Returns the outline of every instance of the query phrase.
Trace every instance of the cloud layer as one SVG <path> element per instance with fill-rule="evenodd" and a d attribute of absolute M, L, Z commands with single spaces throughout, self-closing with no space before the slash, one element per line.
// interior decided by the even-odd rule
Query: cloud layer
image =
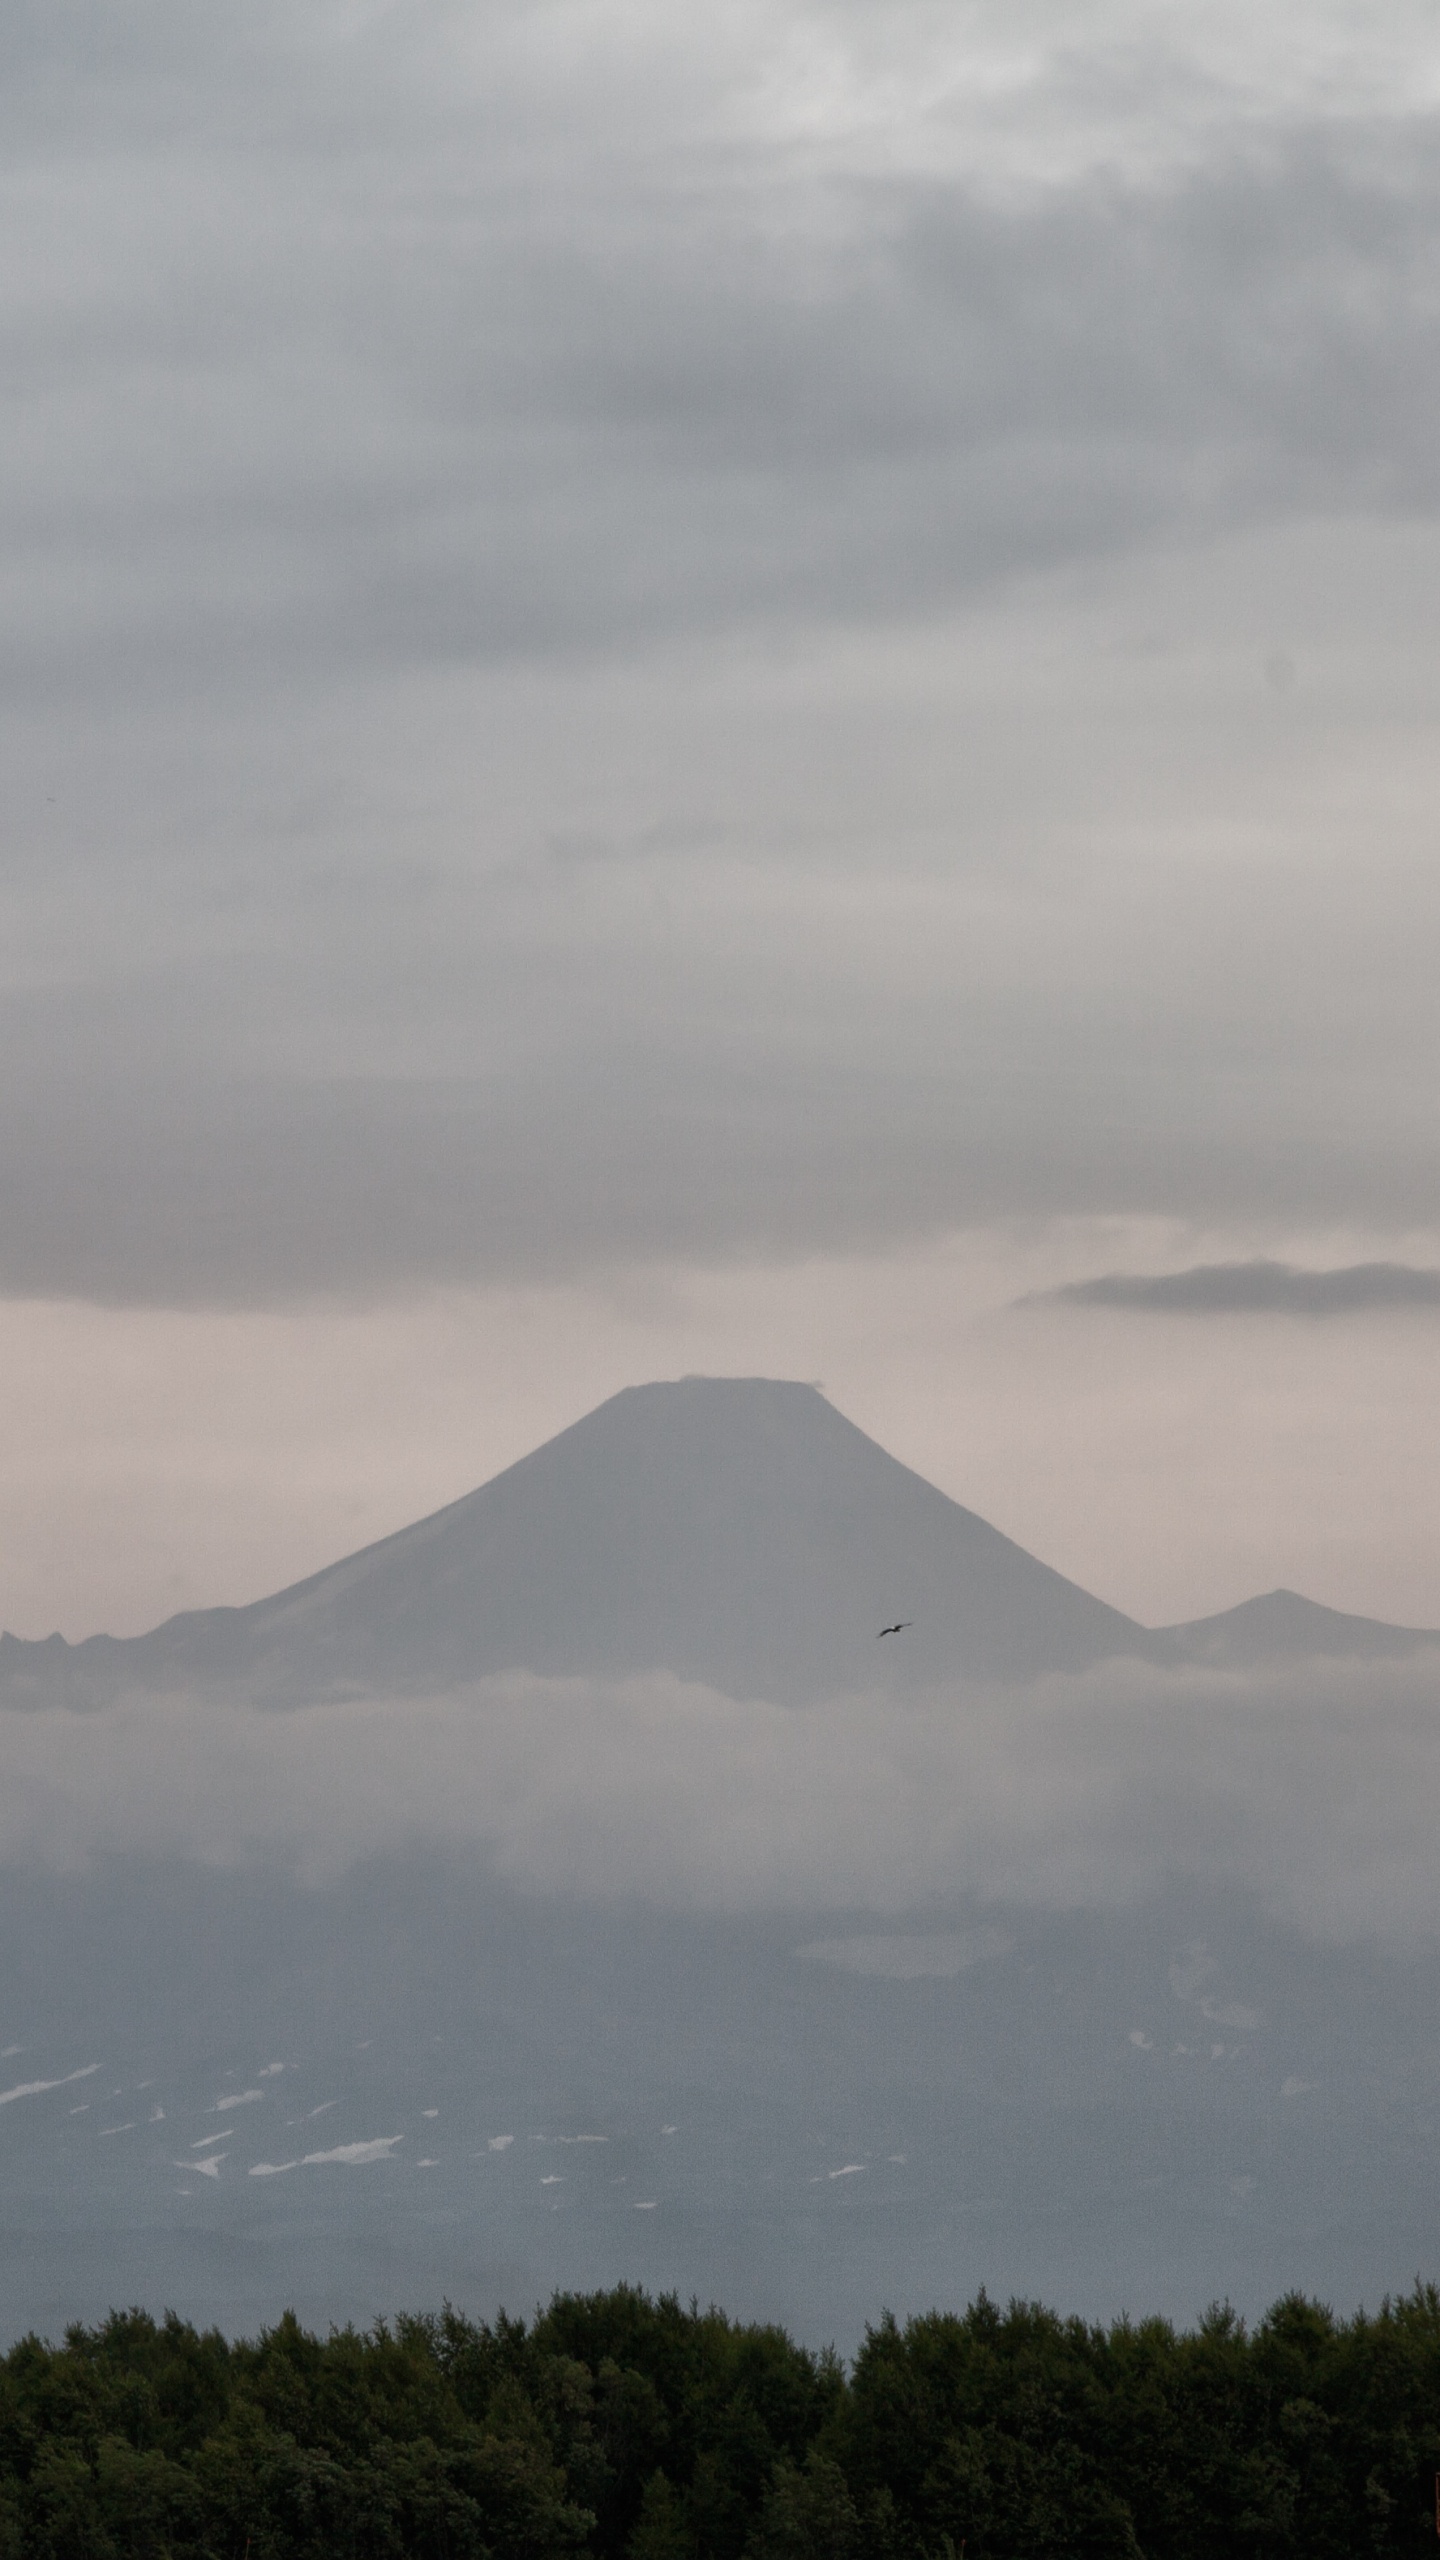
<path fill-rule="evenodd" d="M 804 1711 L 738 1703 L 661 1679 L 610 1687 L 510 1678 L 432 1702 L 323 1705 L 282 1713 L 177 1701 L 137 1702 L 91 1714 L 46 1710 L 0 1718 L 0 1859 L 76 1866 L 97 1855 L 186 1855 L 221 1864 L 284 1862 L 319 1884 L 370 1853 L 472 1848 L 499 1879 L 566 1897 L 635 1897 L 677 1907 L 904 1913 L 940 1902 L 1055 1907 L 1124 1905 L 1181 1876 L 1255 1895 L 1274 1915 L 1328 1939 L 1440 1929 L 1440 1888 L 1430 1844 L 1440 1764 L 1440 1697 L 1434 1665 L 1290 1668 L 1282 1677 L 1159 1676 L 1125 1667 L 1024 1692 L 941 1694 L 913 1704 L 855 1698 Z M 932 1928 L 904 1942 L 909 1970 L 945 1970 L 972 1959 L 980 1942 L 942 1943 Z M 812 1951 L 870 1970 L 887 1968 L 863 1933 Z"/>
<path fill-rule="evenodd" d="M 12 779 L 0 994 L 0 1291 L 132 1303 L 249 1305 L 680 1262 L 854 1251 L 986 1219 L 1106 1213 L 1415 1224 L 1431 1202 L 1430 770 L 1440 348 L 1432 271 L 1440 154 L 1424 13 L 1397 5 L 1380 31 L 1328 6 L 1283 48 L 1228 5 L 1183 20 L 1114 0 L 1088 14 L 1083 55 L 1059 6 L 860 9 L 836 0 L 678 12 L 612 1 L 402 12 L 313 0 L 228 21 L 157 0 L 124 19 L 84 1 L 10 13 L 1 108 L 11 251 L 0 256 L 3 745 Z"/>
<path fill-rule="evenodd" d="M 996 574 L 1264 512 L 1429 507 L 1440 484 L 1430 435 L 1438 373 L 1430 253 L 1440 161 L 1434 112 L 1398 29 L 1390 80 L 1356 78 L 1348 115 L 1318 86 L 1307 101 L 1242 37 L 1220 82 L 1201 36 L 1141 40 L 1129 10 L 1097 12 L 1078 63 L 1062 12 L 1034 8 L 1018 50 L 1010 11 L 972 10 L 961 28 L 910 6 L 889 13 L 883 62 L 849 6 L 724 7 L 699 20 L 618 6 L 399 13 L 304 5 L 250 12 L 244 33 L 157 6 L 116 28 L 93 1 L 59 14 L 21 12 L 7 61 L 7 159 L 17 206 L 43 227 L 47 256 L 0 275 L 0 320 L 25 366 L 2 516 L 16 573 L 0 641 L 16 679 L 196 685 L 255 670 L 601 644 L 743 616 L 926 608 Z"/>
<path fill-rule="evenodd" d="M 1259 1258 L 1248 1262 L 1205 1265 L 1163 1274 L 1111 1273 L 1065 1285 L 1047 1294 L 1049 1302 L 1118 1310 L 1205 1315 L 1276 1313 L 1310 1318 L 1440 1309 L 1440 1271 L 1392 1263 L 1369 1263 L 1327 1270 L 1311 1270 Z"/>

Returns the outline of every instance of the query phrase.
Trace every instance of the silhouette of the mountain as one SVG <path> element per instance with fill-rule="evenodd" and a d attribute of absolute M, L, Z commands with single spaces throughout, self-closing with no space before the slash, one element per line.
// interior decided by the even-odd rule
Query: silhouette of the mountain
<path fill-rule="evenodd" d="M 518 1668 L 549 1675 L 620 1676 L 662 1669 L 731 1694 L 801 1702 L 845 1691 L 964 1675 L 1015 1681 L 1145 1649 L 1144 1633 L 896 1461 L 807 1385 L 774 1381 L 694 1378 L 627 1389 L 471 1495 L 283 1592 L 244 1608 L 186 1613 L 140 1639 L 4 1646 L 0 1664 L 11 1685 L 62 1675 L 148 1685 L 247 1677 L 273 1691 L 433 1686 Z M 896 1618 L 915 1622 L 899 1636 L 879 1644 L 878 1629 Z"/>
<path fill-rule="evenodd" d="M 241 1682 L 270 1697 L 442 1687 L 509 1670 L 598 1678 L 666 1671 L 735 1696 L 799 1703 L 875 1687 L 902 1688 L 957 1678 L 1018 1682 L 1122 1657 L 1240 1668 L 1291 1655 L 1393 1656 L 1439 1638 L 1341 1615 L 1282 1592 L 1184 1627 L 1150 1632 L 1070 1582 L 890 1456 L 810 1387 L 784 1381 L 691 1378 L 629 1388 L 467 1497 L 276 1595 L 244 1607 L 185 1613 L 141 1638 L 27 1644 L 0 1637 L 0 1682 L 11 1697 Z M 883 1643 L 878 1630 L 894 1621 L 910 1622 Z"/>
<path fill-rule="evenodd" d="M 1392 1625 L 1371 1618 L 1338 1612 L 1281 1588 L 1222 1613 L 1163 1631 L 1179 1659 L 1215 1667 L 1245 1669 L 1293 1659 L 1395 1660 L 1440 1643 L 1440 1632 Z"/>

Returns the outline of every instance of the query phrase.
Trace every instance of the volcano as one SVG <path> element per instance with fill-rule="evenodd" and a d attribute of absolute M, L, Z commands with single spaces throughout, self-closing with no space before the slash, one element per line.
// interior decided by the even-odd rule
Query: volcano
<path fill-rule="evenodd" d="M 1396 1653 L 1438 1639 L 1334 1613 L 1285 1593 L 1173 1630 L 1149 1630 L 1071 1582 L 889 1455 L 807 1384 L 759 1379 L 689 1378 L 628 1388 L 471 1494 L 277 1594 L 244 1607 L 184 1613 L 140 1638 L 0 1643 L 0 1679 L 13 1694 L 242 1683 L 271 1698 L 437 1689 L 508 1671 L 606 1679 L 663 1671 L 734 1697 L 803 1704 L 836 1695 L 964 1681 L 1019 1683 L 1120 1658 L 1242 1667 L 1279 1655 Z M 880 1629 L 910 1622 L 883 1644 Z"/>

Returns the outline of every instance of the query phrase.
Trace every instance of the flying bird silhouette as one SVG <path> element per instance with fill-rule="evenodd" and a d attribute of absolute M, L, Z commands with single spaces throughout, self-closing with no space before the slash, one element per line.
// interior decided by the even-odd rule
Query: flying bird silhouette
<path fill-rule="evenodd" d="M 878 1632 L 877 1641 L 902 1631 L 913 1623 L 909 1621 L 898 1621 L 884 1627 Z"/>

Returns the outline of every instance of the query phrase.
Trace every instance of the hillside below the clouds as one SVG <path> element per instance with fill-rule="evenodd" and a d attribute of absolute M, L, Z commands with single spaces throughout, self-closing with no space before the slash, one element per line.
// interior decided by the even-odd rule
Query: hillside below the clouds
<path fill-rule="evenodd" d="M 809 1386 L 784 1381 L 696 1378 L 629 1388 L 457 1503 L 250 1607 L 187 1612 L 140 1638 L 0 1642 L 0 1689 L 13 1699 L 243 1682 L 272 1697 L 446 1687 L 509 1671 L 609 1680 L 662 1671 L 730 1695 L 801 1704 L 877 1688 L 901 1691 L 952 1680 L 1018 1683 L 1121 1659 L 1239 1669 L 1310 1656 L 1393 1657 L 1440 1638 L 1343 1615 L 1282 1592 L 1180 1628 L 1150 1631 L 1065 1578 L 890 1456 Z"/>

